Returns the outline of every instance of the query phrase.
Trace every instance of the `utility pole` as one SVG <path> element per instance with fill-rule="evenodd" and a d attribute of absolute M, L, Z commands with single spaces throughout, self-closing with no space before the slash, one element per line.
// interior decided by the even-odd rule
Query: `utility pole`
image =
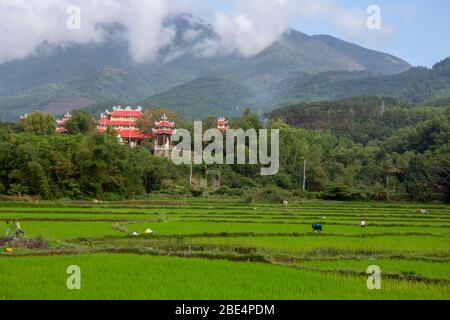
<path fill-rule="evenodd" d="M 191 160 L 190 167 L 190 186 L 192 186 L 193 180 L 193 164 Z"/>
<path fill-rule="evenodd" d="M 205 190 L 208 190 L 208 172 L 209 174 L 208 170 L 208 167 L 205 163 Z"/>
<path fill-rule="evenodd" d="M 303 156 L 304 161 L 303 176 L 303 191 L 306 191 L 306 169 L 307 161 Z"/>

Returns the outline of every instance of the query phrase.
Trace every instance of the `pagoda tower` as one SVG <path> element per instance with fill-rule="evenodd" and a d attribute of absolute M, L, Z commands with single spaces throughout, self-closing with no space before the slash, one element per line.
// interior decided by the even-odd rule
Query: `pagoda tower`
<path fill-rule="evenodd" d="M 65 127 L 66 122 L 70 120 L 72 117 L 72 116 L 68 111 L 64 116 L 62 120 L 56 120 L 57 127 L 56 129 L 57 133 L 66 133 L 68 132 L 66 128 Z"/>
<path fill-rule="evenodd" d="M 228 122 L 225 117 L 219 117 L 217 121 L 217 129 L 221 131 L 221 132 L 225 132 L 229 130 L 229 126 Z"/>
<path fill-rule="evenodd" d="M 152 130 L 154 138 L 154 151 L 155 155 L 166 157 L 170 157 L 170 153 L 174 146 L 173 140 L 173 136 L 176 132 L 175 128 L 174 130 L 175 123 L 170 121 L 166 115 L 163 115 L 160 120 L 155 122 L 155 128 Z"/>

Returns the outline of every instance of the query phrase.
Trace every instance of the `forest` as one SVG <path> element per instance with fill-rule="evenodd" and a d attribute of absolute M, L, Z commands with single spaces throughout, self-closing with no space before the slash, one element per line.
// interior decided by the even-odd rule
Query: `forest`
<path fill-rule="evenodd" d="M 388 201 L 450 202 L 450 108 L 437 108 L 399 103 L 392 99 L 384 99 L 383 108 L 378 97 L 359 97 L 338 101 L 293 105 L 276 110 L 262 117 L 248 109 L 239 117 L 230 119 L 230 127 L 243 129 L 256 128 L 280 129 L 280 172 L 275 176 L 261 177 L 259 165 L 224 165 L 219 168 L 221 175 L 221 189 L 208 190 L 200 183 L 206 169 L 201 165 L 194 166 L 191 186 L 189 166 L 176 166 L 170 160 L 152 156 L 150 143 L 133 149 L 120 144 L 113 133 L 100 134 L 96 133 L 94 116 L 84 111 L 76 111 L 66 126 L 69 134 L 56 134 L 55 116 L 37 111 L 30 114 L 26 120 L 15 123 L 0 122 L 0 194 L 4 197 L 36 196 L 45 199 L 99 199 L 108 201 L 134 198 L 151 193 L 166 193 L 184 196 L 206 196 L 211 193 L 238 196 L 252 202 L 277 202 L 289 198 L 313 198 L 367 201 L 371 200 Z M 192 121 L 182 119 L 172 112 L 177 122 L 177 127 L 192 130 Z M 204 129 L 215 127 L 215 117 L 204 119 Z M 152 122 L 143 118 L 142 125 L 150 126 Z M 151 109 L 144 115 L 152 117 Z M 155 112 L 159 114 L 164 111 L 159 109 Z M 303 190 L 304 177 L 306 182 Z"/>

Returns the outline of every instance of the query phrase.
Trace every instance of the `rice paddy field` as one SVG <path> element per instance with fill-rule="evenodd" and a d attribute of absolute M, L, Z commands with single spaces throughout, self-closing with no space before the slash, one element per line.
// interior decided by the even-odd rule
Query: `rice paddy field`
<path fill-rule="evenodd" d="M 3 242 L 0 255 L 0 300 L 17 299 L 173 299 L 291 300 L 314 299 L 450 299 L 450 207 L 443 205 L 429 205 L 389 203 L 356 203 L 308 201 L 290 204 L 286 207 L 281 205 L 249 205 L 236 199 L 220 198 L 196 199 L 178 199 L 155 197 L 143 200 L 98 204 L 68 201 L 31 203 L 7 202 L 0 203 L 0 236 L 4 235 L 7 221 L 19 220 L 29 242 L 11 243 Z M 67 267 L 76 265 L 81 271 L 81 290 L 68 290 L 67 285 Z M 369 266 L 378 266 L 381 270 L 381 290 L 368 290 L 367 283 Z M 323 224 L 323 232 L 312 232 L 312 224 Z M 359 227 L 362 220 L 367 221 L 367 228 Z M 13 252 L 5 252 L 6 247 L 12 247 Z M 154 231 L 151 235 L 144 233 L 148 229 Z M 428 213 L 417 213 L 419 208 Z"/>

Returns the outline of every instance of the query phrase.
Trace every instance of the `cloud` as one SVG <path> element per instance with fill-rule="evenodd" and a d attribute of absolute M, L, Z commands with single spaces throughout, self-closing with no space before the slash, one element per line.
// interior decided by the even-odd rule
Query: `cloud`
<path fill-rule="evenodd" d="M 393 35 L 393 28 L 389 25 L 388 25 L 384 19 L 383 10 L 385 8 L 380 8 L 380 16 L 381 20 L 380 25 L 380 29 L 369 29 L 367 25 L 367 21 L 371 12 L 367 12 L 367 8 L 359 8 L 347 9 L 340 7 L 335 4 L 330 4 L 329 7 L 331 10 L 328 17 L 334 27 L 339 35 L 353 41 L 371 46 L 376 46 L 385 43 L 391 39 Z"/>
<path fill-rule="evenodd" d="M 230 13 L 219 12 L 215 14 L 213 25 L 216 33 L 218 34 L 220 41 L 217 46 L 217 50 L 226 53 L 237 52 L 245 56 L 251 56 L 258 53 L 271 45 L 283 35 L 291 24 L 296 16 L 293 10 L 295 3 L 293 0 L 246 0 L 242 1 L 235 1 L 234 5 Z M 211 51 L 211 43 L 209 48 Z"/>
<path fill-rule="evenodd" d="M 70 3 L 64 0 L 53 1 L 53 0 L 36 1 L 14 0 L 5 0 L 0 2 L 0 37 L 1 41 L 0 54 L 0 62 L 16 59 L 20 59 L 26 57 L 31 54 L 40 46 L 44 44 L 51 46 L 64 45 L 75 43 L 83 44 L 100 41 L 103 37 L 102 30 L 95 27 L 97 23 L 107 22 L 108 16 L 97 10 L 93 10 L 90 15 L 86 15 L 83 25 L 83 32 L 77 32 L 71 31 L 66 27 L 66 23 L 68 16 L 66 11 Z M 90 9 L 95 9 L 90 5 Z M 95 24 L 91 23 L 95 20 Z"/>
<path fill-rule="evenodd" d="M 219 38 L 215 40 L 208 39 L 195 47 L 203 55 L 209 56 L 219 54 L 238 53 L 245 56 L 252 56 L 267 48 L 282 37 L 295 21 L 314 21 L 330 25 L 336 34 L 349 40 L 368 45 L 379 45 L 392 37 L 393 29 L 384 22 L 380 30 L 368 30 L 367 25 L 368 15 L 365 8 L 347 8 L 340 5 L 334 0 L 227 0 L 231 7 L 230 12 L 216 12 L 212 23 Z"/>
<path fill-rule="evenodd" d="M 35 0 L 0 0 L 0 63 L 30 56 L 41 46 L 53 47 L 77 44 L 99 43 L 105 40 L 105 26 L 116 24 L 123 26 L 123 35 L 128 43 L 131 56 L 138 62 L 150 62 L 157 58 L 161 49 L 168 48 L 172 45 L 176 34 L 174 27 L 166 27 L 163 22 L 169 15 L 184 12 L 192 12 L 211 22 L 217 37 L 206 39 L 199 43 L 195 43 L 193 50 L 199 54 L 207 56 L 236 53 L 245 56 L 252 56 L 267 48 L 280 38 L 293 23 L 297 19 L 303 20 L 314 19 L 330 23 L 336 31 L 352 40 L 370 42 L 372 38 L 381 41 L 392 34 L 392 30 L 387 25 L 379 32 L 369 32 L 365 26 L 367 18 L 365 8 L 357 9 L 348 9 L 339 5 L 333 0 L 221 0 L 229 3 L 230 11 L 218 11 L 204 0 Z M 78 5 L 81 10 L 81 30 L 69 30 L 66 26 L 68 17 L 67 8 L 72 5 Z M 200 35 L 194 27 L 183 34 L 184 40 L 194 42 Z M 184 52 L 178 51 L 171 55 L 170 61 Z"/>
<path fill-rule="evenodd" d="M 167 0 L 95 0 L 41 0 L 37 1 L 31 0 L 1 0 L 0 5 L 0 38 L 2 44 L 0 48 L 0 63 L 11 60 L 25 58 L 34 52 L 39 47 L 43 45 L 51 46 L 67 46 L 73 44 L 97 43 L 104 40 L 105 32 L 103 26 L 118 24 L 124 27 L 126 38 L 129 43 L 129 50 L 134 59 L 139 62 L 149 61 L 155 58 L 160 48 L 167 46 L 173 39 L 175 31 L 170 28 L 163 27 L 163 21 L 170 13 L 170 8 Z M 67 26 L 67 21 L 69 17 L 67 10 L 70 5 L 78 5 L 81 11 L 81 30 L 70 30 Z"/>
<path fill-rule="evenodd" d="M 129 45 L 131 54 L 137 62 L 148 62 L 154 60 L 158 53 L 159 49 L 166 47 L 172 42 L 176 34 L 176 30 L 169 27 L 163 27 L 163 20 L 169 13 L 169 9 L 165 0 L 140 0 L 134 2 L 132 6 L 128 7 L 124 13 L 132 19 L 125 19 L 121 22 L 127 27 Z"/>
<path fill-rule="evenodd" d="M 318 21 L 322 23 L 329 24 L 333 29 L 335 35 L 345 38 L 350 41 L 354 41 L 361 44 L 372 45 L 378 45 L 388 41 L 392 38 L 393 33 L 393 29 L 384 19 L 385 7 L 381 7 L 381 14 L 382 22 L 381 29 L 377 30 L 370 30 L 367 26 L 367 21 L 369 17 L 366 7 L 355 7 L 349 8 L 339 5 L 335 0 L 314 0 L 312 1 L 296 1 L 300 6 L 298 9 L 300 13 L 299 18 L 307 21 L 310 20 Z"/>

